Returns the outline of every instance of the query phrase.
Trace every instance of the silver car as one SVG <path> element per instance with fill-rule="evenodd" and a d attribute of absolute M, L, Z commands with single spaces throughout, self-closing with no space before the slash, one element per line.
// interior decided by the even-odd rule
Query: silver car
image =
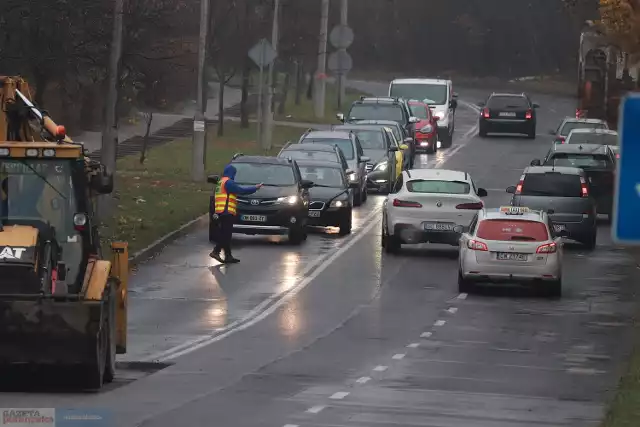
<path fill-rule="evenodd" d="M 460 292 L 465 293 L 472 291 L 476 283 L 514 282 L 543 288 L 551 296 L 560 296 L 562 285 L 562 247 L 561 236 L 554 233 L 548 215 L 543 211 L 537 211 L 524 207 L 505 206 L 498 209 L 480 210 L 472 221 L 467 231 L 462 233 L 460 240 L 458 284 Z"/>

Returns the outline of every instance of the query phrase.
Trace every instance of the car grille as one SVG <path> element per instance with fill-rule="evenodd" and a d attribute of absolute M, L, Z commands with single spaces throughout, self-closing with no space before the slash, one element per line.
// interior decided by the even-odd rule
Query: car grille
<path fill-rule="evenodd" d="M 240 204 L 251 205 L 251 201 L 254 200 L 258 200 L 260 206 L 270 206 L 275 204 L 277 200 L 276 198 L 266 199 L 247 199 L 237 198 L 237 202 Z"/>
<path fill-rule="evenodd" d="M 366 170 L 367 172 L 371 172 L 373 169 L 374 165 L 371 163 L 366 163 Z"/>
<path fill-rule="evenodd" d="M 309 209 L 312 210 L 321 210 L 324 208 L 325 204 L 325 202 L 319 201 L 314 201 L 309 204 Z"/>

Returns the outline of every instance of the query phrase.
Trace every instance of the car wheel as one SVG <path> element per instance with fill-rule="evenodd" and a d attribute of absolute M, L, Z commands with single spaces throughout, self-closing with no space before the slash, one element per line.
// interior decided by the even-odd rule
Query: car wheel
<path fill-rule="evenodd" d="M 481 125 L 479 127 L 479 135 L 482 139 L 483 138 L 487 137 L 487 132 L 486 128 Z"/>
<path fill-rule="evenodd" d="M 444 136 L 442 140 L 442 147 L 445 148 L 450 148 L 452 145 L 452 136 L 451 134 L 447 132 Z"/>
<path fill-rule="evenodd" d="M 353 193 L 355 193 L 354 195 L 353 202 L 354 206 L 360 206 L 362 203 L 362 196 L 361 191 L 359 188 L 358 190 Z"/>
<path fill-rule="evenodd" d="M 391 254 L 396 254 L 400 251 L 401 247 L 401 244 L 400 239 L 393 235 L 387 235 L 385 244 L 384 249 L 385 247 L 385 252 Z"/>
<path fill-rule="evenodd" d="M 434 154 L 436 152 L 437 148 L 437 143 L 434 145 L 433 143 L 428 149 L 427 147 L 426 153 L 429 154 Z"/>
<path fill-rule="evenodd" d="M 597 240 L 597 231 L 594 231 L 592 235 L 586 240 L 583 242 L 587 249 L 591 250 L 595 249 Z"/>
<path fill-rule="evenodd" d="M 346 235 L 350 234 L 352 230 L 352 211 L 350 208 L 339 223 L 339 227 L 340 229 L 339 234 L 343 236 Z"/>
<path fill-rule="evenodd" d="M 546 285 L 546 293 L 548 297 L 554 298 L 558 298 L 562 296 L 562 282 L 560 278 L 559 280 L 551 282 Z"/>
<path fill-rule="evenodd" d="M 464 278 L 461 271 L 459 269 L 458 274 L 458 289 L 459 293 L 471 293 L 474 289 L 474 283 L 468 279 Z"/>
<path fill-rule="evenodd" d="M 362 201 L 363 203 L 366 202 L 367 198 L 368 198 L 368 194 L 365 186 L 364 190 L 361 191 L 362 195 Z"/>
<path fill-rule="evenodd" d="M 536 137 L 536 132 L 535 128 L 527 132 L 527 137 L 530 139 L 535 139 Z"/>

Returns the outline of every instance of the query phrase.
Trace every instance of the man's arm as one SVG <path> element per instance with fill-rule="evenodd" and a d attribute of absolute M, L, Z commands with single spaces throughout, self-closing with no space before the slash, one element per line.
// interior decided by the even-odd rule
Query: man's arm
<path fill-rule="evenodd" d="M 225 189 L 226 187 L 227 192 L 235 194 L 243 194 L 245 195 L 254 193 L 261 187 L 257 186 L 250 186 L 244 187 L 237 184 L 232 180 L 227 180 L 225 184 Z"/>

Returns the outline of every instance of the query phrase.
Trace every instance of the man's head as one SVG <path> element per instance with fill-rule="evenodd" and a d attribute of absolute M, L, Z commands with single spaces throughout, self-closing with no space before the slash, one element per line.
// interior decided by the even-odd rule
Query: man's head
<path fill-rule="evenodd" d="M 229 164 L 224 168 L 223 173 L 223 177 L 227 177 L 231 179 L 234 179 L 236 175 L 236 169 L 233 165 Z"/>

